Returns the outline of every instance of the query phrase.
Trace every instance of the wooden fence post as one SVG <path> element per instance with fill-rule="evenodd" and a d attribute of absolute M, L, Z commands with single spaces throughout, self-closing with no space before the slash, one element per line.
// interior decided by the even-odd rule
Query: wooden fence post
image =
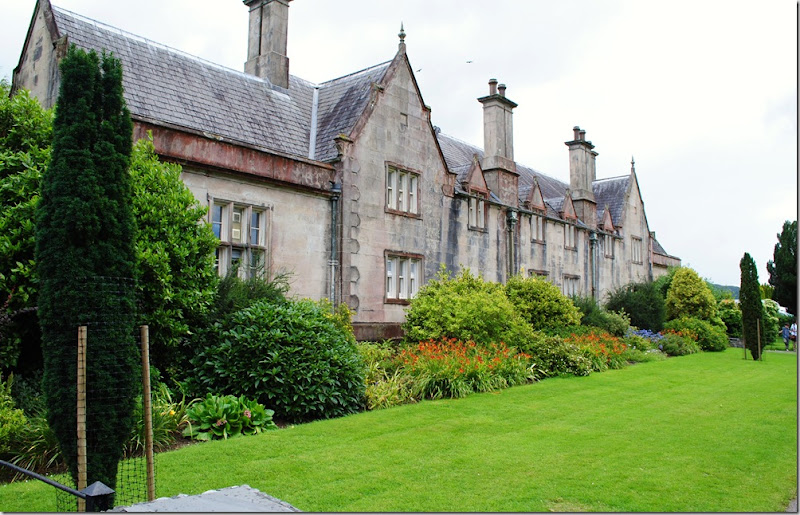
<path fill-rule="evenodd" d="M 87 340 L 87 326 L 79 326 L 78 332 L 77 373 L 77 466 L 78 470 L 77 487 L 79 491 L 87 488 L 87 452 L 86 429 L 86 362 Z M 82 499 L 78 499 L 78 512 L 85 512 L 85 501 Z"/>
<path fill-rule="evenodd" d="M 155 483 L 153 441 L 152 415 L 150 373 L 149 360 L 149 327 L 143 324 L 140 328 L 142 361 L 143 403 L 145 438 L 145 446 L 146 466 L 147 496 L 149 502 L 155 500 Z"/>

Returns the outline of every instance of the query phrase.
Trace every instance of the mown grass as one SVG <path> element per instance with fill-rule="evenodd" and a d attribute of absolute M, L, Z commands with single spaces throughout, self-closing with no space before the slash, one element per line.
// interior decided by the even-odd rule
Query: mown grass
<path fill-rule="evenodd" d="M 195 493 L 244 483 L 286 501 L 304 511 L 619 511 L 636 512 L 659 511 L 783 511 L 797 490 L 797 354 L 768 353 L 764 362 L 745 361 L 737 348 L 722 353 L 705 353 L 638 365 L 581 378 L 554 378 L 531 385 L 454 400 L 432 401 L 297 426 L 257 436 L 195 445 L 158 455 L 158 496 Z M 0 486 L 0 511 L 53 511 L 55 495 L 48 486 L 28 483 Z"/>

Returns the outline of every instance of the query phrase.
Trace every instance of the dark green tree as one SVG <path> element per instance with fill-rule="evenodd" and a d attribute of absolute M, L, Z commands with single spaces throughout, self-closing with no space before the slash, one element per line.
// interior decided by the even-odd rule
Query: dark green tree
<path fill-rule="evenodd" d="M 87 414 L 88 482 L 101 481 L 112 488 L 116 486 L 117 464 L 122 455 L 123 445 L 132 425 L 137 384 L 137 348 L 134 337 L 135 325 L 135 257 L 134 246 L 135 226 L 131 206 L 131 186 L 128 168 L 131 150 L 132 123 L 122 95 L 122 64 L 111 55 L 80 51 L 73 44 L 61 64 L 61 82 L 53 129 L 52 157 L 41 181 L 41 197 L 36 209 L 36 260 L 40 283 L 39 309 L 44 365 L 43 387 L 48 409 L 48 422 L 56 435 L 73 478 L 77 480 L 75 404 L 76 394 L 77 327 L 88 325 L 87 378 Z M 118 287 L 100 287 L 106 280 Z"/>
<path fill-rule="evenodd" d="M 624 310 L 630 317 L 632 325 L 641 329 L 646 329 L 657 332 L 662 329 L 666 317 L 665 304 L 665 299 L 654 282 L 642 282 L 638 283 L 632 283 L 612 291 L 606 304 L 606 309 L 613 311 L 619 311 Z"/>
<path fill-rule="evenodd" d="M 739 300 L 742 314 L 742 331 L 745 347 L 750 350 L 753 359 L 759 360 L 761 352 L 759 346 L 759 328 L 763 323 L 764 310 L 761 300 L 760 290 L 756 265 L 749 253 L 745 253 L 740 262 L 741 280 Z"/>
<path fill-rule="evenodd" d="M 797 236 L 797 220 L 791 222 L 787 220 L 783 225 L 781 233 L 777 235 L 778 241 L 774 248 L 773 260 L 768 262 L 767 268 L 770 275 L 769 284 L 774 287 L 772 298 L 794 315 L 797 315 L 797 247 L 798 243 Z"/>

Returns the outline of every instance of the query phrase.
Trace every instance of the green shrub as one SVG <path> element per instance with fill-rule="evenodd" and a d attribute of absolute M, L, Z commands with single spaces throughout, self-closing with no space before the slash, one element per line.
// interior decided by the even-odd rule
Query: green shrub
<path fill-rule="evenodd" d="M 742 314 L 738 305 L 735 301 L 728 299 L 724 299 L 718 303 L 718 313 L 720 318 L 726 327 L 726 332 L 729 337 L 736 338 L 741 338 L 742 334 Z"/>
<path fill-rule="evenodd" d="M 580 312 L 570 299 L 562 294 L 558 287 L 539 277 L 531 277 L 525 278 L 520 275 L 515 275 L 509 279 L 505 287 L 506 294 L 526 322 L 532 326 L 534 330 L 546 332 L 566 326 L 579 325 L 581 316 Z"/>
<path fill-rule="evenodd" d="M 629 347 L 622 353 L 622 357 L 627 361 L 631 363 L 640 363 L 658 361 L 666 360 L 666 355 L 662 352 L 658 350 L 643 351 L 639 349 Z"/>
<path fill-rule="evenodd" d="M 165 383 L 158 383 L 151 393 L 151 401 L 153 444 L 155 452 L 167 449 L 175 443 L 188 423 L 187 404 L 184 394 L 180 400 L 173 399 L 173 394 Z M 141 455 L 145 449 L 145 432 L 142 399 L 140 395 L 137 399 L 137 407 L 134 426 L 131 433 L 131 437 L 126 445 L 126 456 Z"/>
<path fill-rule="evenodd" d="M 351 334 L 347 334 L 332 321 L 329 313 L 318 304 L 309 300 L 274 302 L 261 300 L 233 314 L 225 325 L 219 323 L 214 326 L 213 340 L 193 360 L 195 379 L 189 383 L 192 391 L 218 393 L 227 392 L 252 398 L 274 410 L 277 417 L 294 421 L 336 417 L 359 411 L 363 407 L 364 391 L 364 366 Z"/>
<path fill-rule="evenodd" d="M 356 346 L 366 366 L 365 381 L 366 389 L 365 393 L 366 399 L 366 408 L 370 410 L 381 409 L 403 404 L 417 402 L 411 390 L 411 379 L 408 375 L 404 374 L 395 358 L 397 353 L 390 343 L 381 343 L 359 342 Z"/>
<path fill-rule="evenodd" d="M 664 353 L 670 356 L 681 356 L 700 352 L 700 348 L 691 336 L 683 336 L 675 332 L 667 331 L 664 336 L 659 345 Z"/>
<path fill-rule="evenodd" d="M 532 330 L 520 316 L 506 294 L 502 285 L 490 282 L 485 282 L 481 276 L 473 276 L 467 268 L 455 277 L 451 277 L 442 267 L 436 277 L 423 286 L 411 301 L 403 327 L 407 344 L 414 344 L 432 339 L 453 338 L 463 341 L 473 341 L 480 344 L 498 343 L 503 342 L 514 347 L 532 337 Z"/>
<path fill-rule="evenodd" d="M 634 334 L 630 331 L 629 331 L 622 340 L 626 345 L 628 349 L 632 349 L 644 352 L 654 349 L 656 347 L 651 340 L 640 335 Z"/>
<path fill-rule="evenodd" d="M 535 337 L 517 349 L 530 356 L 530 362 L 536 371 L 544 376 L 560 376 L 564 375 L 579 376 L 588 376 L 592 371 L 592 364 L 582 349 L 573 343 L 568 343 L 558 336 L 549 336 L 542 333 L 536 333 Z"/>
<path fill-rule="evenodd" d="M 612 291 L 605 306 L 607 310 L 619 312 L 623 311 L 630 316 L 630 324 L 640 329 L 646 329 L 657 332 L 662 329 L 666 314 L 664 296 L 662 296 L 656 284 L 652 282 L 643 282 L 639 283 L 632 283 Z"/>
<path fill-rule="evenodd" d="M 624 336 L 630 326 L 630 321 L 628 316 L 624 312 L 618 313 L 607 311 L 600 306 L 595 299 L 587 297 L 573 297 L 572 301 L 582 314 L 580 324 L 586 326 L 599 328 L 615 336 Z"/>
<path fill-rule="evenodd" d="M 21 438 L 21 434 L 27 424 L 27 419 L 23 411 L 15 407 L 11 392 L 13 378 L 9 377 L 5 382 L 0 375 L 0 457 L 5 458 L 18 444 Z"/>
<path fill-rule="evenodd" d="M 764 308 L 763 313 L 764 313 L 762 330 L 762 347 L 772 343 L 778 338 L 780 330 L 779 307 L 778 303 L 771 299 L 766 299 L 762 301 Z"/>
<path fill-rule="evenodd" d="M 243 396 L 237 397 L 232 395 L 218 396 L 209 393 L 203 400 L 192 405 L 187 411 L 188 424 L 183 433 L 186 436 L 203 441 L 258 434 L 265 430 L 278 429 L 272 419 L 273 410 L 268 410 L 261 404 L 253 400 L 248 400 Z"/>
<path fill-rule="evenodd" d="M 684 316 L 698 318 L 704 320 L 711 320 L 717 317 L 717 302 L 707 284 L 693 269 L 684 267 L 676 270 L 666 297 L 666 312 L 668 321 Z"/>
<path fill-rule="evenodd" d="M 719 325 L 713 325 L 708 321 L 690 317 L 681 317 L 681 318 L 669 321 L 665 324 L 665 328 L 677 332 L 682 332 L 685 334 L 691 334 L 696 337 L 695 340 L 702 351 L 723 351 L 728 348 L 729 342 L 723 326 Z"/>

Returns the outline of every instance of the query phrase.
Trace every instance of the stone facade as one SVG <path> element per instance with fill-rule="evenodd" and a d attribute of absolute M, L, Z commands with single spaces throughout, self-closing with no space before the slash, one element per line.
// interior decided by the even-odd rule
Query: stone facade
<path fill-rule="evenodd" d="M 601 298 L 609 291 L 633 281 L 652 280 L 681 261 L 665 252 L 649 228 L 633 162 L 627 175 L 597 180 L 595 148 L 578 126 L 567 143 L 571 175 L 567 184 L 514 161 L 513 147 L 513 102 L 506 95 L 506 86 L 490 80 L 488 95 L 477 99 L 484 111 L 484 150 L 454 139 L 434 127 L 408 60 L 402 29 L 398 51 L 392 60 L 319 85 L 289 75 L 286 42 L 289 0 L 245 0 L 250 18 L 246 73 L 225 69 L 52 6 L 48 0 L 38 0 L 12 87 L 29 89 L 46 106 L 53 106 L 58 89 L 58 62 L 72 42 L 83 48 L 112 51 L 123 61 L 125 96 L 135 122 L 135 139 L 151 134 L 160 157 L 183 164 L 183 180 L 201 204 L 209 206 L 209 222 L 221 239 L 218 254 L 220 273 L 238 261 L 241 274 L 292 272 L 292 292 L 299 296 L 345 302 L 355 311 L 354 324 L 360 338 L 396 337 L 409 299 L 443 265 L 453 273 L 466 266 L 489 280 L 504 282 L 511 274 L 543 275 L 566 293 Z"/>

